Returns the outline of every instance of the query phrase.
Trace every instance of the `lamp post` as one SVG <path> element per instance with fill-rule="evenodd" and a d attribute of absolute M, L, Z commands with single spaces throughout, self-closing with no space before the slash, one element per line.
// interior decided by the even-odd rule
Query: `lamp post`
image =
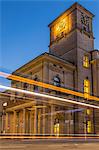
<path fill-rule="evenodd" d="M 5 102 L 3 103 L 3 107 L 2 120 L 2 132 L 5 133 L 4 122 L 5 113 L 5 109 L 7 105 L 7 102 Z"/>
<path fill-rule="evenodd" d="M 84 129 L 85 139 L 86 141 L 87 136 L 87 132 L 88 134 L 87 129 L 88 125 L 89 115 L 87 114 L 87 110 L 85 108 L 84 115 Z"/>

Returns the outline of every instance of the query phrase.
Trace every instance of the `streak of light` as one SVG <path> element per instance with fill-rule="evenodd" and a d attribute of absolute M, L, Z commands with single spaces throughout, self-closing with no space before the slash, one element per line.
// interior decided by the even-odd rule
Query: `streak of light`
<path fill-rule="evenodd" d="M 58 91 L 69 94 L 78 96 L 83 97 L 84 97 L 84 94 L 82 93 L 71 90 L 58 87 L 57 87 L 53 85 L 48 84 L 41 82 L 33 80 L 18 76 L 6 73 L 2 72 L 0 72 L 0 76 L 2 77 L 6 77 L 5 78 L 18 81 L 23 82 L 34 85 L 39 86 L 41 87 L 50 89 Z"/>
<path fill-rule="evenodd" d="M 55 114 L 61 113 L 65 113 L 65 114 L 69 113 L 80 112 L 86 109 L 83 109 L 85 108 L 81 109 L 77 109 L 69 110 L 62 111 L 64 110 L 60 111 L 56 111 L 52 113 L 45 113 L 41 114 L 41 117 L 44 116 L 57 115 Z"/>
<path fill-rule="evenodd" d="M 27 103 L 33 101 L 34 100 L 35 101 L 36 100 L 43 103 L 52 104 L 51 100 L 50 102 L 49 102 L 43 99 L 44 98 L 40 99 L 42 98 L 38 99 L 35 99 L 35 97 L 31 98 L 27 97 L 25 97 L 25 99 L 21 97 L 23 96 L 21 96 L 16 95 L 15 97 L 15 95 L 11 93 L 11 96 L 10 93 L 0 93 L 0 95 L 7 96 L 11 97 L 12 96 L 16 98 L 20 98 L 17 100 L 20 100 Z M 2 99 L 5 99 L 5 97 L 2 97 Z M 54 100 L 53 104 L 56 104 Z M 72 108 L 74 107 L 72 106 L 68 106 Z M 33 94 L 33 96 L 34 96 L 34 95 Z M 21 105 L 22 107 L 22 104 Z M 62 104 L 61 103 L 61 105 L 62 105 Z"/>
<path fill-rule="evenodd" d="M 99 135 L 89 135 L 91 136 L 87 135 L 86 138 L 84 134 L 83 135 L 79 135 L 75 137 L 73 136 L 75 135 L 73 135 L 68 136 L 67 134 L 65 138 L 65 136 L 62 136 L 66 134 L 64 134 L 59 136 L 51 135 L 50 136 L 48 135 L 44 136 L 40 135 L 35 136 L 37 135 L 24 135 L 20 134 L 22 135 L 4 135 L 0 136 L 0 139 L 24 139 L 22 140 L 27 139 L 58 139 L 56 138 L 61 139 L 80 139 L 84 140 L 85 138 L 88 139 L 99 139 Z"/>
<path fill-rule="evenodd" d="M 42 97 L 52 99 L 61 101 L 65 102 L 79 105 L 83 106 L 88 107 L 99 109 L 99 106 L 92 105 L 84 103 L 71 100 L 57 97 L 53 96 L 50 96 L 46 94 L 36 93 L 37 92 L 32 92 L 25 90 L 18 89 L 6 86 L 0 85 L 1 90 L 2 89 L 14 91 L 28 94 L 33 95 L 38 97 Z"/>
<path fill-rule="evenodd" d="M 6 73 L 2 72 L 0 72 L 0 76 L 5 78 L 17 81 L 23 82 L 34 85 L 49 89 L 53 90 L 58 91 L 72 95 L 73 95 L 84 98 L 84 93 L 78 92 L 64 88 L 55 86 L 53 85 L 41 82 L 40 82 L 33 80 L 18 76 Z M 99 101 L 99 98 L 94 96 L 89 95 L 88 100 L 94 100 Z"/>

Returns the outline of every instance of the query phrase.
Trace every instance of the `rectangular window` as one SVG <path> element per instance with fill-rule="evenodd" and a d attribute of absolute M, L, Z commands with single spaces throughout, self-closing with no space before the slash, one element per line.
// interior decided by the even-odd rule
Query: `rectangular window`
<path fill-rule="evenodd" d="M 87 133 L 91 133 L 91 121 L 87 121 Z"/>
<path fill-rule="evenodd" d="M 87 55 L 83 56 L 83 67 L 89 68 L 89 59 Z"/>
<path fill-rule="evenodd" d="M 89 109 L 86 110 L 86 115 L 87 115 L 89 119 L 87 121 L 87 133 L 91 133 L 91 119 L 90 121 L 91 110 Z"/>
<path fill-rule="evenodd" d="M 89 109 L 86 110 L 88 116 L 89 115 L 91 114 L 91 110 Z"/>
<path fill-rule="evenodd" d="M 90 81 L 87 79 L 85 79 L 84 82 L 84 96 L 87 100 L 90 94 Z"/>
<path fill-rule="evenodd" d="M 54 132 L 55 136 L 59 136 L 60 127 L 59 123 L 58 123 L 54 125 Z"/>

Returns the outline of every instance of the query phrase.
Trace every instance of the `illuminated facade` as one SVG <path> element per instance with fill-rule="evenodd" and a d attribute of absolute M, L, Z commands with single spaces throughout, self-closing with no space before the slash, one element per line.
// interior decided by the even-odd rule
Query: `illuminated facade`
<path fill-rule="evenodd" d="M 94 49 L 94 41 L 92 24 L 92 20 L 94 15 L 79 4 L 75 3 L 75 4 L 63 13 L 49 25 L 50 31 L 50 38 L 49 53 L 45 53 L 21 67 L 11 74 L 21 76 L 33 80 L 46 83 L 51 84 L 58 87 L 61 87 L 84 93 L 84 98 L 77 97 L 72 95 L 53 90 L 47 88 L 45 89 L 36 85 L 33 85 L 18 81 L 13 80 L 11 84 L 13 88 L 18 88 L 30 91 L 34 91 L 39 93 L 47 93 L 47 94 L 66 98 L 85 102 L 88 101 L 89 95 L 99 96 L 99 51 Z M 90 134 L 99 133 L 99 109 L 88 108 L 68 103 L 58 101 L 51 99 L 48 102 L 46 99 L 28 95 L 16 92 L 12 92 L 9 98 L 8 105 L 5 111 L 5 120 L 3 124 L 2 130 L 8 133 L 24 134 L 43 135 L 54 135 L 58 136 L 60 135 L 83 134 L 87 133 Z M 99 103 L 97 101 L 97 106 Z"/>

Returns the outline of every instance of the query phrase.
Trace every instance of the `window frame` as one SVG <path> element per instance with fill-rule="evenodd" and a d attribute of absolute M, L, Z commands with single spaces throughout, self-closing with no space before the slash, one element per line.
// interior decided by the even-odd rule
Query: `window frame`
<path fill-rule="evenodd" d="M 54 76 L 53 81 L 53 85 L 56 86 L 60 87 L 61 85 L 61 81 L 59 77 L 58 76 Z"/>
<path fill-rule="evenodd" d="M 88 98 L 90 94 L 90 80 L 86 79 L 84 79 L 84 98 L 88 99 Z"/>
<path fill-rule="evenodd" d="M 88 68 L 89 68 L 90 65 L 89 60 L 89 56 L 88 55 L 84 55 L 83 58 L 83 67 Z"/>

